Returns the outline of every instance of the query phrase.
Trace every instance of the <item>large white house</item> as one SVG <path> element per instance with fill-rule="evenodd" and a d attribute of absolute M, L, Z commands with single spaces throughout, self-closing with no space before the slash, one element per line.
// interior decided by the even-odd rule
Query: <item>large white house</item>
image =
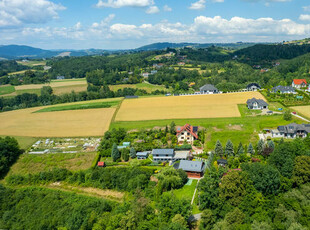
<path fill-rule="evenodd" d="M 186 142 L 190 144 L 193 144 L 194 140 L 198 139 L 198 127 L 196 126 L 192 126 L 188 124 L 187 124 L 182 127 L 177 127 L 177 134 L 176 134 L 178 141 L 178 143 L 182 143 Z"/>
<path fill-rule="evenodd" d="M 292 87 L 300 89 L 301 88 L 307 87 L 307 81 L 304 79 L 294 79 L 292 83 Z"/>

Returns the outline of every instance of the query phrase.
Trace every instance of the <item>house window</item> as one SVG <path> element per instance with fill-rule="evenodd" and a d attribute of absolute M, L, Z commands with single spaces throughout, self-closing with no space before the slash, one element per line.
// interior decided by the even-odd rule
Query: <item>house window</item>
<path fill-rule="evenodd" d="M 188 140 L 191 138 L 187 137 L 187 141 Z"/>
<path fill-rule="evenodd" d="M 190 133 L 187 133 L 187 135 L 190 135 Z"/>
<path fill-rule="evenodd" d="M 181 139 L 184 139 L 184 137 L 181 137 Z"/>

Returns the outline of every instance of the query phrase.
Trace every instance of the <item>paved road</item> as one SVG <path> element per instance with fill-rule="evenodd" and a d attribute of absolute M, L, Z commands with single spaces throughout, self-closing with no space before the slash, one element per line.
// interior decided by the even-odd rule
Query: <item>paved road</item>
<path fill-rule="evenodd" d="M 292 115 L 305 121 L 309 123 L 310 123 L 310 120 L 307 119 L 299 115 L 295 114 L 292 113 Z"/>

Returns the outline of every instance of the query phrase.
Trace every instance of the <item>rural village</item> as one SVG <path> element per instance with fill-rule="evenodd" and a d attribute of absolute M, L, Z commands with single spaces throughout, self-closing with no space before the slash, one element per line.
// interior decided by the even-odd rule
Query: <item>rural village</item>
<path fill-rule="evenodd" d="M 66 57 L 33 60 L 28 59 L 17 60 L 17 65 L 26 68 L 0 76 L 0 146 L 8 146 L 2 153 L 15 152 L 14 159 L 2 160 L 6 166 L 0 167 L 1 177 L 0 191 L 13 202 L 2 204 L 0 228 L 28 229 L 185 229 L 309 229 L 310 135 L 310 77 L 308 68 L 303 75 L 300 69 L 293 74 L 283 72 L 305 59 L 280 60 L 252 62 L 246 55 L 253 55 L 249 53 L 211 46 L 207 51 L 190 47 L 104 56 Z M 16 218 L 24 219 L 22 213 L 13 203 L 14 193 L 26 199 L 34 200 L 33 208 L 20 198 L 20 203 L 37 215 L 51 209 L 49 202 L 64 212 L 49 211 L 58 217 L 56 222 L 34 218 L 41 225 L 37 228 L 32 223 L 19 228 L 10 216 L 11 210 L 16 211 Z M 214 56 L 203 56 L 210 51 L 221 53 Z M 83 209 L 72 208 L 75 201 Z M 70 216 L 70 211 L 76 215 L 76 219 Z M 222 60 L 223 53 L 229 57 Z M 35 195 L 26 193 L 31 190 Z"/>

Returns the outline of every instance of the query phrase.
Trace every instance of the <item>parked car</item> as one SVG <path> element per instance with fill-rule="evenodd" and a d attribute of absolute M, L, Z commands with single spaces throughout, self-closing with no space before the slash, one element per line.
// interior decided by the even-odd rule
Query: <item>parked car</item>
<path fill-rule="evenodd" d="M 291 113 L 296 115 L 297 113 L 294 111 Z"/>
<path fill-rule="evenodd" d="M 268 111 L 265 113 L 269 114 L 273 114 L 273 111 Z"/>

